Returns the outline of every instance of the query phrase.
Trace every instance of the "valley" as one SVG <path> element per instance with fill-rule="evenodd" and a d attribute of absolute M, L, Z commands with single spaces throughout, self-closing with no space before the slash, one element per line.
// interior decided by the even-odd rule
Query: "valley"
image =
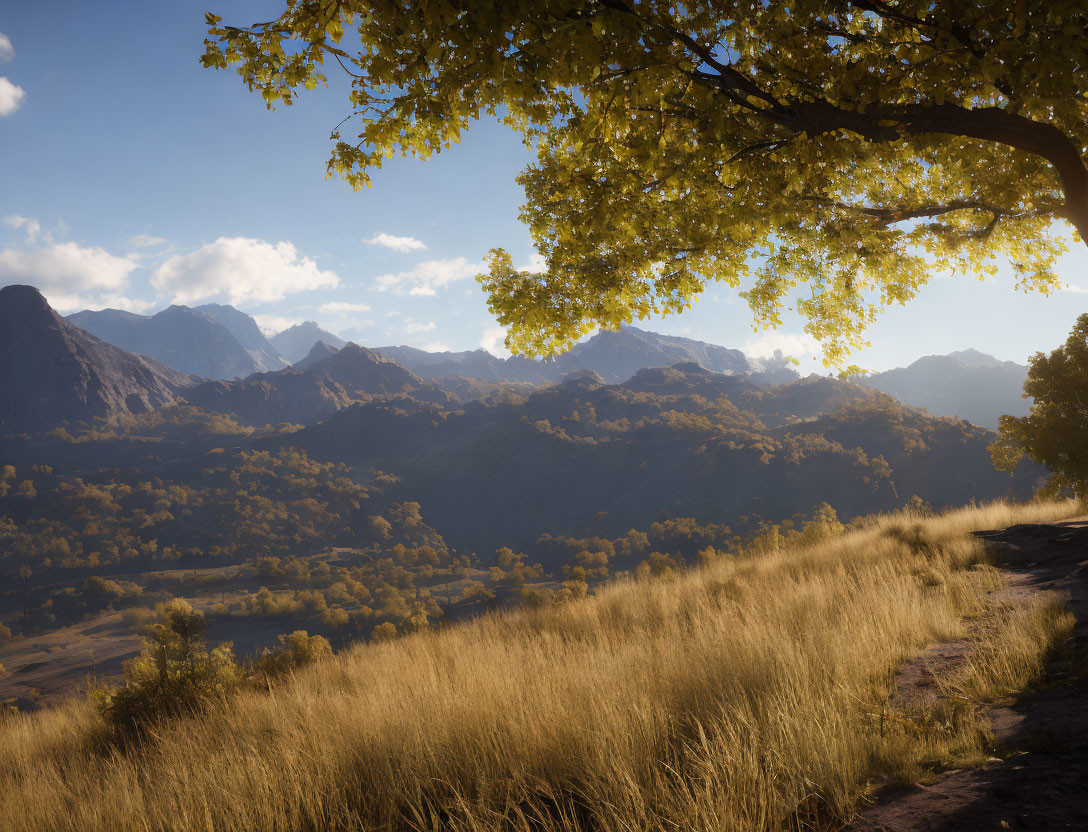
<path fill-rule="evenodd" d="M 32 385 L 10 372 L 4 382 L 21 408 L 37 406 L 33 431 L 19 412 L 5 411 L 6 436 L 0 440 L 0 575 L 9 589 L 0 597 L 0 622 L 16 636 L 0 645 L 0 697 L 32 709 L 86 685 L 88 675 L 109 682 L 140 646 L 136 637 L 158 603 L 181 597 L 208 616 L 210 635 L 254 657 L 297 626 L 324 635 L 338 648 L 379 633 L 407 633 L 499 607 L 586 594 L 624 575 L 671 572 L 715 553 L 736 553 L 913 504 L 941 508 L 973 500 L 1026 499 L 1045 473 L 1026 463 L 1011 477 L 993 470 L 987 450 L 994 434 L 961 419 L 936 417 L 874 389 L 870 382 L 797 376 L 784 361 L 752 364 L 741 352 L 633 329 L 599 334 L 556 363 L 463 354 L 438 355 L 315 341 L 296 364 L 234 378 L 203 380 L 104 343 L 56 315 L 32 289 L 11 286 L 0 291 L 5 308 L 15 311 L 9 355 L 49 334 L 65 347 L 41 354 Z M 245 337 L 233 353 L 275 363 L 279 353 L 245 314 L 219 305 L 185 313 L 197 328 L 185 336 L 183 323 L 159 343 L 196 343 L 212 355 L 233 331 Z M 148 392 L 61 402 L 41 395 L 40 382 L 76 360 L 123 391 L 144 383 Z M 213 325 L 227 333 L 217 341 L 200 338 Z M 157 354 L 180 365 L 197 366 L 164 349 Z"/>

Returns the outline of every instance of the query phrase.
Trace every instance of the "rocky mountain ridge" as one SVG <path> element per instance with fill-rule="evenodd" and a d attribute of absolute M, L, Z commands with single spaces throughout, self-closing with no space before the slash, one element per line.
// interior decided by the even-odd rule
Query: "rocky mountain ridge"
<path fill-rule="evenodd" d="M 141 413 L 176 403 L 199 379 L 143 356 L 135 355 L 106 342 L 59 316 L 34 286 L 12 285 L 0 289 L 0 390 L 0 433 L 38 432 L 95 418 Z"/>

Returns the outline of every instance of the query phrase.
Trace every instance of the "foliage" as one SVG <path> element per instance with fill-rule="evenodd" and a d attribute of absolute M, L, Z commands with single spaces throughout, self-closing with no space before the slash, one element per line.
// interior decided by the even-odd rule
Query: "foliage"
<path fill-rule="evenodd" d="M 1078 318 L 1065 344 L 1049 354 L 1038 353 L 1031 358 L 1023 395 L 1034 399 L 1029 415 L 1025 417 L 1001 416 L 1000 421 L 1000 438 L 990 446 L 994 462 L 998 468 L 1012 472 L 1025 454 L 1034 462 L 1048 467 L 1051 473 L 1046 491 L 1054 494 L 1068 488 L 1080 496 L 1088 493 L 1088 313 Z"/>
<path fill-rule="evenodd" d="M 203 615 L 182 599 L 175 599 L 158 606 L 158 622 L 148 629 L 141 655 L 124 663 L 124 684 L 115 690 L 103 689 L 96 692 L 100 711 L 111 726 L 122 733 L 138 732 L 157 719 L 200 711 L 210 700 L 224 697 L 234 690 L 240 680 L 240 674 L 229 645 L 220 645 L 209 652 L 204 648 L 203 639 L 206 623 Z"/>
<path fill-rule="evenodd" d="M 255 664 L 251 676 L 254 681 L 267 683 L 287 675 L 297 669 L 331 658 L 332 650 L 328 640 L 319 635 L 310 635 L 304 630 L 296 630 L 288 635 L 279 635 L 276 646 L 265 651 Z"/>
<path fill-rule="evenodd" d="M 1080 0 L 1012 4 L 1001 0 L 911 0 L 673 3 L 614 0 L 549 0 L 472 6 L 452 0 L 416 5 L 337 0 L 289 3 L 279 18 L 242 29 L 209 14 L 204 66 L 236 68 L 243 81 L 272 107 L 324 82 L 323 67 L 335 61 L 349 75 L 351 112 L 335 130 L 328 172 L 361 187 L 383 160 L 399 153 L 425 158 L 458 141 L 476 118 L 488 112 L 522 133 L 539 158 L 520 178 L 529 199 L 522 215 L 548 265 L 543 273 L 518 271 L 506 251 L 494 250 L 483 286 L 515 352 L 545 354 L 567 348 L 593 328 L 688 308 L 710 281 L 741 287 L 757 321 L 777 325 L 784 306 L 794 303 L 831 362 L 839 364 L 881 307 L 910 300 L 932 273 L 948 270 L 994 272 L 997 255 L 1011 258 L 1019 286 L 1047 291 L 1057 283 L 1050 266 L 1064 245 L 1046 233 L 1054 219 L 1067 220 L 1088 239 L 1088 176 L 1082 150 L 1088 140 L 1088 102 L 1082 64 L 1088 37 L 1088 14 Z"/>

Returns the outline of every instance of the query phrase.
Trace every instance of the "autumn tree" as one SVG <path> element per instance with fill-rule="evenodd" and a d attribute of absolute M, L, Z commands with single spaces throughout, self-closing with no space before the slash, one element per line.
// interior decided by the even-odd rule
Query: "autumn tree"
<path fill-rule="evenodd" d="M 158 718 L 196 711 L 212 699 L 224 697 L 237 686 L 240 676 L 230 645 L 221 645 L 208 652 L 204 645 L 205 616 L 183 599 L 174 599 L 157 606 L 158 621 L 148 629 L 141 655 L 124 663 L 124 684 L 115 690 L 104 689 L 96 692 L 101 713 L 113 727 L 123 732 L 135 731 Z"/>
<path fill-rule="evenodd" d="M 989 446 L 996 466 L 1011 473 L 1024 455 L 1050 469 L 1050 478 L 1046 490 L 1054 494 L 1068 488 L 1082 497 L 1088 493 L 1088 313 L 1078 318 L 1065 344 L 1049 354 L 1038 353 L 1031 358 L 1023 393 L 1034 399 L 1029 415 L 1024 417 L 1002 416 L 999 423 L 999 439 Z"/>
<path fill-rule="evenodd" d="M 994 272 L 999 257 L 1012 259 L 1018 286 L 1046 291 L 1057 283 L 1051 267 L 1064 244 L 1047 232 L 1059 220 L 1088 240 L 1088 74 L 1088 9 L 1082 0 L 799 0 L 789 3 L 748 0 L 678 3 L 655 0 L 541 0 L 481 4 L 452 0 L 416 4 L 351 0 L 292 0 L 277 19 L 248 26 L 228 25 L 209 13 L 204 66 L 235 69 L 272 107 L 324 82 L 324 67 L 345 71 L 350 87 L 346 117 L 334 131 L 328 171 L 361 188 L 385 159 L 398 154 L 425 158 L 458 141 L 475 119 L 490 113 L 521 133 L 538 158 L 520 177 L 528 198 L 522 214 L 548 267 L 540 274 L 516 269 L 508 253 L 494 249 L 483 283 L 512 350 L 533 355 L 562 350 L 596 326 L 612 327 L 650 314 L 681 312 L 713 281 L 742 289 L 758 323 L 776 325 L 787 303 L 797 309 L 831 362 L 840 363 L 882 306 L 909 301 L 935 270 Z"/>

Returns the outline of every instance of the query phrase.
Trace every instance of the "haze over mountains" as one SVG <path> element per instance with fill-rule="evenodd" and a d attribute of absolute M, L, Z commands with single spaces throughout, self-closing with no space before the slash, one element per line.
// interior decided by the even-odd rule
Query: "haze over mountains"
<path fill-rule="evenodd" d="M 890 370 L 860 379 L 861 383 L 886 392 L 907 404 L 924 407 L 936 416 L 958 416 L 981 426 L 996 429 L 1001 414 L 1020 416 L 1028 414 L 1031 401 L 1022 395 L 1028 367 L 1012 362 L 1003 362 L 972 348 L 946 355 L 931 355 L 919 359 L 907 367 Z"/>
<path fill-rule="evenodd" d="M 289 362 L 293 364 L 305 358 L 316 343 L 322 342 L 332 347 L 339 348 L 344 346 L 347 342 L 343 339 L 324 329 L 312 321 L 307 321 L 300 324 L 295 325 L 273 336 L 270 340 L 271 346 Z"/>
<path fill-rule="evenodd" d="M 294 366 L 275 372 L 254 374 L 243 380 L 209 381 L 188 390 L 186 400 L 206 411 L 230 415 L 245 425 L 258 426 L 280 423 L 312 424 L 354 404 L 374 398 L 410 394 L 421 400 L 446 402 L 449 397 L 435 386 L 422 380 L 403 367 L 370 350 L 350 343 L 336 352 L 320 343 L 315 345 L 308 357 Z"/>
<path fill-rule="evenodd" d="M 311 321 L 297 325 L 267 339 L 251 316 L 229 305 L 209 304 L 198 307 L 172 306 L 150 317 L 117 310 L 85 311 L 69 316 L 70 325 L 134 355 L 123 366 L 155 368 L 149 394 L 138 393 L 134 409 L 115 405 L 116 395 L 81 410 L 70 403 L 57 409 L 56 417 L 30 423 L 25 416 L 5 420 L 9 425 L 52 427 L 62 422 L 128 412 L 175 401 L 178 389 L 187 389 L 186 400 L 212 411 L 233 413 L 246 424 L 258 425 L 285 421 L 309 425 L 368 397 L 409 393 L 428 401 L 442 401 L 444 396 L 475 398 L 490 385 L 552 385 L 577 372 L 593 372 L 606 384 L 623 383 L 643 369 L 689 363 L 715 374 L 740 377 L 757 386 L 787 383 L 799 377 L 785 358 L 755 359 L 738 350 L 626 326 L 617 332 L 602 332 L 547 361 L 497 357 L 484 350 L 434 353 L 408 346 L 356 347 L 336 362 L 328 361 L 349 343 Z M 859 384 L 888 393 L 906 404 L 927 408 L 935 416 L 956 416 L 992 429 L 1001 414 L 1023 415 L 1031 404 L 1021 394 L 1027 368 L 970 350 L 943 356 L 927 356 L 906 367 L 859 378 Z M 114 370 L 101 372 L 114 380 L 119 352 L 112 352 Z M 16 331 L 12 344 L 26 341 Z M 198 386 L 193 375 L 210 381 Z M 69 349 L 68 362 L 95 359 L 73 358 Z M 21 287 L 9 287 L 13 299 Z M 140 355 L 152 361 L 133 362 Z M 144 381 L 132 381 L 142 391 Z M 13 318 L 17 330 L 24 323 Z M 163 375 L 170 367 L 178 373 Z"/>
<path fill-rule="evenodd" d="M 263 346 L 247 349 L 232 331 L 232 327 L 244 333 L 244 327 L 238 325 L 238 319 L 220 306 L 213 312 L 181 306 L 172 306 L 152 316 L 146 316 L 120 310 L 83 311 L 69 316 L 70 322 L 108 342 L 128 351 L 149 357 L 182 371 L 213 379 L 244 377 L 254 372 L 282 367 L 286 365 L 265 342 Z M 231 326 L 224 325 L 224 320 L 230 320 Z"/>

